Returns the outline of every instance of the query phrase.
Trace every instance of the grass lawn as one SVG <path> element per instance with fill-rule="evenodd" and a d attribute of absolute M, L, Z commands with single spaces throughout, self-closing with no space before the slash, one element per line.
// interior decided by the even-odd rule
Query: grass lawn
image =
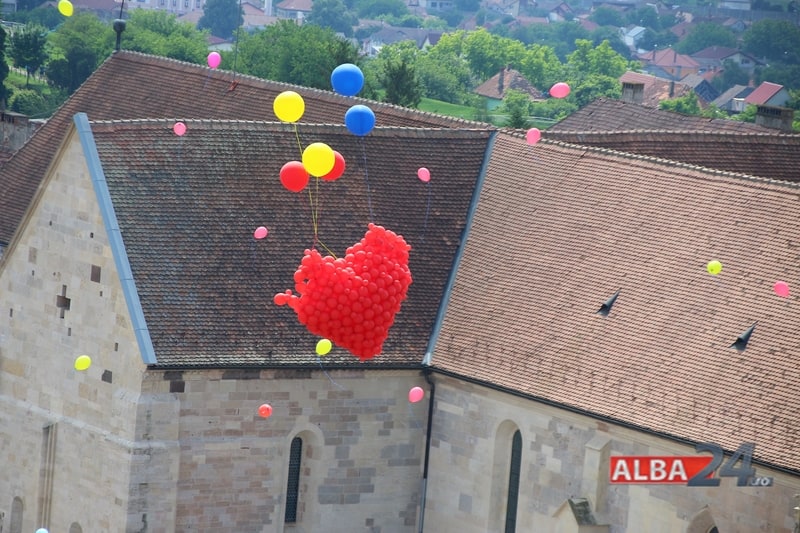
<path fill-rule="evenodd" d="M 423 97 L 418 107 L 419 110 L 470 120 L 474 120 L 475 113 L 475 109 L 469 106 L 459 105 Z"/>

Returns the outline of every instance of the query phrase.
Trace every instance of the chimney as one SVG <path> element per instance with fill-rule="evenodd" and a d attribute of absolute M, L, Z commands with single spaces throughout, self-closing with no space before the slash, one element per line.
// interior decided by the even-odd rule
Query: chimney
<path fill-rule="evenodd" d="M 501 68 L 501 69 L 498 76 L 498 93 L 501 99 L 504 93 L 504 82 L 505 68 Z"/>
<path fill-rule="evenodd" d="M 622 93 L 622 101 L 630 103 L 643 104 L 644 88 L 644 83 L 623 82 Z"/>
<path fill-rule="evenodd" d="M 793 109 L 774 106 L 761 105 L 757 107 L 757 111 L 755 119 L 755 123 L 764 127 L 775 129 L 785 132 L 792 132 L 792 126 L 794 111 Z"/>
<path fill-rule="evenodd" d="M 669 98 L 673 98 L 675 94 L 675 81 L 673 80 L 672 79 L 669 83 L 669 92 L 668 94 Z"/>

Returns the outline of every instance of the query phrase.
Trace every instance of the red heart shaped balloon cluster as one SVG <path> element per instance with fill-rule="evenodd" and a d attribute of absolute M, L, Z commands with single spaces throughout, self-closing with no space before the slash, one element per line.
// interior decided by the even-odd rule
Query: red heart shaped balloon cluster
<path fill-rule="evenodd" d="M 405 297 L 412 278 L 408 264 L 410 247 L 402 236 L 371 223 L 362 241 L 348 248 L 343 258 L 324 257 L 316 250 L 306 250 L 300 265 L 294 276 L 296 295 L 290 290 L 275 295 L 274 301 L 278 306 L 287 304 L 295 310 L 299 320 L 311 333 L 328 339 L 337 345 L 348 350 L 363 361 L 378 355 Z"/>

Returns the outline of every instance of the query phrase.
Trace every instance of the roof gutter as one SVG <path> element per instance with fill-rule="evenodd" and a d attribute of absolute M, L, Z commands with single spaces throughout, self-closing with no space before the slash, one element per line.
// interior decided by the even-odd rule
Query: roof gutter
<path fill-rule="evenodd" d="M 639 432 L 644 433 L 677 443 L 692 446 L 699 444 L 699 442 L 669 434 L 622 420 L 592 412 L 584 409 L 550 400 L 539 396 L 528 394 L 492 383 L 431 366 L 430 371 L 497 391 L 509 394 L 513 396 L 537 402 L 552 407 Z M 792 469 L 754 458 L 752 458 L 752 463 L 792 476 L 800 476 L 800 470 Z M 735 450 L 722 450 L 729 455 L 733 454 Z"/>
<path fill-rule="evenodd" d="M 461 241 L 452 265 L 443 296 L 441 300 L 429 342 L 422 364 L 429 367 L 432 363 L 432 357 L 442 326 L 456 277 L 464 252 L 480 197 L 494 145 L 497 130 L 493 130 L 490 134 L 485 151 L 484 157 L 467 214 L 466 222 L 462 232 Z"/>

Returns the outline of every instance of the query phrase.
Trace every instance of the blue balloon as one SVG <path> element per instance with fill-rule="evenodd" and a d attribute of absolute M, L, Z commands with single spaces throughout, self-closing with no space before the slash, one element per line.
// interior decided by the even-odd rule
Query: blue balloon
<path fill-rule="evenodd" d="M 376 120 L 374 113 L 370 108 L 364 105 L 354 105 L 345 113 L 345 124 L 350 132 L 358 136 L 363 136 L 368 134 L 374 128 Z"/>
<path fill-rule="evenodd" d="M 354 96 L 361 90 L 364 84 L 364 75 L 358 66 L 350 63 L 346 63 L 338 66 L 334 69 L 331 75 L 331 84 L 336 92 L 345 96 Z"/>

